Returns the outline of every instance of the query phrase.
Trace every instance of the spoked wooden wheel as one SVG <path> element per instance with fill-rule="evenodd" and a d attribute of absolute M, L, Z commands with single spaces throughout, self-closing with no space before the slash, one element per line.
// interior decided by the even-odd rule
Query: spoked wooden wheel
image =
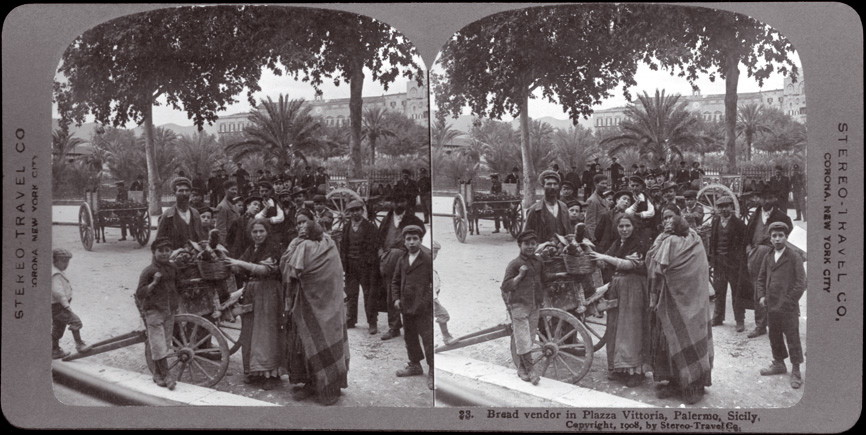
<path fill-rule="evenodd" d="M 226 340 L 230 355 L 234 355 L 241 346 L 240 337 L 241 334 L 242 320 L 241 316 L 236 316 L 233 322 L 229 322 L 221 320 L 214 323 L 226 339 Z"/>
<path fill-rule="evenodd" d="M 220 331 L 211 322 L 197 315 L 185 314 L 176 314 L 174 320 L 175 335 L 172 340 L 172 348 L 167 359 L 169 369 L 177 381 L 200 386 L 211 387 L 217 384 L 223 377 L 227 371 L 230 353 L 225 339 Z M 146 358 L 149 369 L 153 372 L 155 369 L 148 344 L 146 348 Z M 212 339 L 216 341 L 217 347 L 211 348 Z"/>
<path fill-rule="evenodd" d="M 83 247 L 88 251 L 92 250 L 95 236 L 95 231 L 93 215 L 90 207 L 88 203 L 83 203 L 80 208 L 79 213 L 79 229 L 80 237 Z"/>
<path fill-rule="evenodd" d="M 530 352 L 530 357 L 533 364 L 543 377 L 574 384 L 578 382 L 588 373 L 591 368 L 594 353 L 590 336 L 579 320 L 564 310 L 553 308 L 541 308 L 539 315 L 539 327 Z M 518 357 L 515 341 L 512 336 L 511 347 L 513 360 L 517 365 Z"/>
<path fill-rule="evenodd" d="M 510 226 L 509 228 L 509 232 L 512 237 L 516 239 L 522 231 L 524 220 L 522 205 L 523 204 L 519 203 L 514 207 L 512 215 L 509 222 Z"/>
<path fill-rule="evenodd" d="M 593 351 L 596 352 L 604 346 L 606 342 L 605 338 L 608 316 L 606 312 L 601 312 L 602 317 L 597 317 L 594 315 L 586 315 L 585 313 L 578 316 L 581 322 L 589 334 L 593 344 Z"/>
<path fill-rule="evenodd" d="M 716 213 L 716 205 L 719 199 L 723 197 L 728 197 L 733 200 L 734 210 L 736 216 L 740 217 L 740 207 L 738 199 L 731 189 L 722 184 L 711 184 L 702 188 L 698 193 L 697 198 L 697 202 L 703 206 L 705 218 L 705 222 L 713 217 Z"/>
<path fill-rule="evenodd" d="M 462 195 L 458 193 L 453 202 L 453 222 L 455 235 L 459 242 L 465 243 L 468 227 L 466 204 Z"/>
<path fill-rule="evenodd" d="M 142 246 L 146 246 L 149 241 L 151 230 L 151 226 L 149 213 L 146 209 L 137 213 L 135 217 L 134 234 L 135 239 Z"/>
<path fill-rule="evenodd" d="M 360 196 L 353 190 L 346 188 L 339 188 L 329 192 L 326 196 L 326 202 L 325 207 L 330 210 L 334 217 L 334 221 L 331 229 L 336 231 L 341 230 L 350 217 L 346 209 L 349 203 L 354 200 L 360 201 L 363 205 L 364 202 Z M 366 216 L 366 206 L 364 206 L 364 213 Z"/>

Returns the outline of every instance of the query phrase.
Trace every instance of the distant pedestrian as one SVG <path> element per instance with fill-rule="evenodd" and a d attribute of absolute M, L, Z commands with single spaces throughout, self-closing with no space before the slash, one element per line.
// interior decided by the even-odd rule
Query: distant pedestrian
<path fill-rule="evenodd" d="M 86 344 L 79 335 L 83 325 L 80 319 L 71 309 L 72 293 L 72 287 L 64 272 L 65 272 L 73 255 L 67 249 L 57 248 L 53 250 L 52 281 L 52 359 L 58 359 L 70 355 L 58 345 L 68 326 L 74 338 L 76 348 L 80 353 Z"/>

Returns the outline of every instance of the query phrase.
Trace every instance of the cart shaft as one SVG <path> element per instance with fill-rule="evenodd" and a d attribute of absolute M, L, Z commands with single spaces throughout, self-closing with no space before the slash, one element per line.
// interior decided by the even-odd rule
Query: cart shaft
<path fill-rule="evenodd" d="M 433 353 L 436 353 L 465 347 L 479 343 L 485 342 L 512 335 L 512 329 L 510 324 L 503 324 L 457 338 L 453 344 L 436 347 Z"/>
<path fill-rule="evenodd" d="M 129 333 L 87 346 L 80 352 L 75 353 L 63 358 L 62 361 L 70 361 L 86 357 L 137 344 L 144 343 L 147 339 L 146 331 L 134 331 Z"/>

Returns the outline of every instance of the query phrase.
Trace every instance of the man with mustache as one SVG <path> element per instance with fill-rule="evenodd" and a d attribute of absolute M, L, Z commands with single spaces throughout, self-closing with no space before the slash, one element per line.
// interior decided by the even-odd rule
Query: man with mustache
<path fill-rule="evenodd" d="M 553 170 L 544 170 L 537 180 L 544 187 L 544 198 L 528 208 L 525 225 L 523 231 L 534 231 L 541 243 L 551 240 L 554 234 L 565 235 L 571 233 L 571 228 L 567 205 L 563 202 L 557 199 L 561 180 L 560 176 Z"/>
<path fill-rule="evenodd" d="M 200 216 L 197 210 L 190 207 L 191 181 L 185 177 L 177 177 L 172 181 L 171 186 L 176 198 L 176 203 L 165 211 L 159 221 L 156 238 L 166 238 L 170 241 L 173 253 L 182 248 L 190 240 L 198 242 L 206 239 L 207 235 L 203 232 Z"/>

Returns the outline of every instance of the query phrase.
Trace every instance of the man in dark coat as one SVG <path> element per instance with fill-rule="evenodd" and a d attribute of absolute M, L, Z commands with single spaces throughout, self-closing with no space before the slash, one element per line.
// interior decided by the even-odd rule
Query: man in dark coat
<path fill-rule="evenodd" d="M 523 231 L 533 231 L 537 236 L 540 242 L 548 242 L 556 233 L 563 236 L 572 232 L 567 205 L 556 198 L 559 192 L 560 176 L 552 170 L 544 170 L 538 179 L 539 183 L 544 187 L 544 198 L 540 200 L 528 208 Z"/>
<path fill-rule="evenodd" d="M 610 171 L 610 180 L 611 188 L 615 190 L 619 189 L 623 175 L 624 168 L 617 161 L 617 157 L 612 157 L 612 163 L 609 169 Z"/>
<path fill-rule="evenodd" d="M 359 292 L 363 289 L 365 306 L 364 310 L 368 326 L 368 332 L 372 335 L 377 333 L 378 310 L 376 305 L 379 300 L 386 301 L 385 294 L 377 294 L 375 286 L 375 274 L 379 274 L 379 268 L 377 251 L 379 247 L 378 230 L 375 225 L 364 217 L 363 204 L 357 200 L 353 200 L 347 205 L 346 210 L 351 217 L 350 222 L 343 227 L 340 253 L 345 275 L 345 286 L 348 299 L 347 304 L 347 328 L 353 328 L 357 321 L 358 304 Z"/>
<path fill-rule="evenodd" d="M 315 176 L 311 172 L 311 166 L 306 166 L 303 172 L 299 178 L 296 184 L 305 190 L 306 199 L 310 199 L 315 193 L 316 188 L 315 183 Z"/>
<path fill-rule="evenodd" d="M 409 210 L 410 214 L 414 214 L 418 193 L 418 187 L 415 181 L 411 179 L 411 171 L 407 169 L 402 169 L 402 179 L 396 183 L 394 189 L 394 196 L 401 196 L 405 197 L 407 204 L 407 210 Z"/>
<path fill-rule="evenodd" d="M 406 252 L 399 258 L 390 289 L 394 307 L 401 311 L 405 328 L 405 341 L 409 362 L 405 368 L 396 372 L 397 377 L 424 375 L 419 361 L 426 358 L 428 369 L 427 385 L 430 390 L 434 390 L 433 326 L 432 254 L 421 249 L 421 241 L 425 233 L 424 226 L 408 225 L 402 231 Z"/>
<path fill-rule="evenodd" d="M 242 163 L 238 162 L 236 172 L 235 170 L 234 177 L 236 182 L 241 196 L 246 196 L 249 192 L 249 173 L 242 167 Z"/>
<path fill-rule="evenodd" d="M 590 164 L 589 169 L 585 170 L 582 175 L 581 180 L 583 186 L 584 192 L 584 200 L 586 201 L 592 194 L 594 187 L 594 178 L 597 173 L 597 165 L 593 164 Z"/>
<path fill-rule="evenodd" d="M 578 172 L 576 166 L 572 166 L 570 171 L 566 173 L 564 178 L 563 183 L 570 182 L 574 191 L 574 196 L 577 200 L 577 190 L 581 184 L 580 174 Z"/>
<path fill-rule="evenodd" d="M 801 387 L 802 381 L 799 365 L 804 361 L 799 332 L 799 301 L 806 289 L 806 276 L 802 257 L 787 247 L 787 235 L 791 228 L 781 222 L 771 223 L 769 229 L 773 251 L 765 257 L 758 274 L 757 285 L 759 304 L 768 310 L 769 337 L 773 360 L 769 367 L 760 371 L 761 375 L 785 374 L 787 370 L 784 361 L 789 355 L 792 364 L 791 387 L 797 389 Z"/>
<path fill-rule="evenodd" d="M 173 253 L 184 247 L 187 242 L 191 240 L 197 242 L 205 240 L 207 235 L 203 231 L 198 211 L 190 206 L 190 196 L 192 184 L 188 178 L 178 177 L 172 181 L 171 185 L 176 197 L 176 203 L 167 209 L 160 218 L 155 238 L 166 238 L 170 241 Z"/>
<path fill-rule="evenodd" d="M 679 167 L 676 171 L 674 179 L 677 184 L 688 184 L 690 181 L 690 172 L 685 161 L 680 161 Z"/>
<path fill-rule="evenodd" d="M 319 186 L 326 185 L 326 192 L 327 194 L 327 185 L 330 179 L 330 177 L 325 171 L 324 167 L 319 166 L 316 171 L 318 171 L 314 175 L 314 185 L 318 192 Z"/>
<path fill-rule="evenodd" d="M 424 215 L 424 222 L 425 224 L 429 223 L 432 215 L 432 186 L 431 179 L 427 172 L 427 168 L 419 168 L 419 177 L 417 183 L 417 187 L 419 192 L 421 208 Z"/>
<path fill-rule="evenodd" d="M 594 192 L 587 201 L 586 208 L 586 216 L 585 220 L 587 237 L 594 243 L 599 243 L 595 236 L 597 227 L 598 227 L 604 213 L 609 211 L 609 207 L 603 197 L 603 193 L 609 189 L 609 179 L 603 174 L 597 174 L 594 179 Z"/>
<path fill-rule="evenodd" d="M 521 190 L 522 184 L 519 167 L 514 167 L 511 173 L 505 178 L 504 183 L 513 184 L 517 184 L 517 192 L 519 196 Z"/>
<path fill-rule="evenodd" d="M 805 212 L 805 182 L 804 173 L 800 170 L 799 165 L 794 164 L 792 170 L 791 184 L 793 197 L 796 213 L 795 221 L 801 220 L 806 221 Z"/>
<path fill-rule="evenodd" d="M 241 210 L 233 203 L 233 199 L 238 195 L 238 189 L 235 180 L 231 179 L 227 179 L 223 184 L 221 191 L 225 192 L 225 196 L 216 208 L 215 219 L 215 228 L 219 231 L 220 243 L 228 248 L 227 241 L 228 231 L 232 226 L 232 224 L 240 218 Z"/>
<path fill-rule="evenodd" d="M 387 288 L 393 278 L 397 263 L 406 250 L 402 233 L 403 229 L 410 225 L 424 227 L 423 221 L 408 210 L 406 197 L 401 195 L 386 199 L 396 206 L 386 215 L 379 228 L 379 253 L 381 281 Z M 399 336 L 402 325 L 400 317 L 400 311 L 394 307 L 393 301 L 388 299 L 388 317 L 389 331 L 382 335 L 381 339 L 386 340 Z"/>
<path fill-rule="evenodd" d="M 788 199 L 791 189 L 791 181 L 788 176 L 783 175 L 783 168 L 780 166 L 775 166 L 775 175 L 768 182 L 768 187 L 770 191 L 774 192 L 776 199 L 776 204 L 779 209 L 787 214 L 788 204 Z"/>
<path fill-rule="evenodd" d="M 790 230 L 793 226 L 791 219 L 782 211 L 776 208 L 776 193 L 766 187 L 760 194 L 761 205 L 755 209 L 749 221 L 746 232 L 748 263 L 749 273 L 754 282 L 757 277 L 758 273 L 765 256 L 771 251 L 769 229 L 771 223 L 778 222 L 786 223 L 790 235 Z M 755 299 L 755 318 L 756 328 L 747 335 L 750 339 L 766 333 L 767 323 L 766 309 L 760 306 Z M 758 286 L 753 283 L 754 288 Z M 757 300 L 757 291 L 755 298 Z"/>
<path fill-rule="evenodd" d="M 723 323 L 725 316 L 725 303 L 729 282 L 731 287 L 731 297 L 737 332 L 743 332 L 745 328 L 744 323 L 746 309 L 754 309 L 752 282 L 748 272 L 748 265 L 746 251 L 747 242 L 745 238 L 746 232 L 746 225 L 737 217 L 733 215 L 733 199 L 726 196 L 718 200 L 716 204 L 719 214 L 712 218 L 709 252 L 710 261 L 713 268 L 713 281 L 715 296 L 715 309 L 712 323 L 715 327 Z"/>

